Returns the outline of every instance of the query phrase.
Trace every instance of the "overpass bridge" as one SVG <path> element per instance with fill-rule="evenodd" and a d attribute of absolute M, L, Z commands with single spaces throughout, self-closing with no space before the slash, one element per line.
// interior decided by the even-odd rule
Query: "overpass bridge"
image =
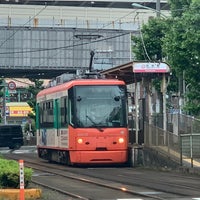
<path fill-rule="evenodd" d="M 95 50 L 95 54 L 93 62 L 96 69 L 108 69 L 131 61 L 133 58 L 131 47 L 131 36 L 137 34 L 141 24 L 146 22 L 150 16 L 156 16 L 155 12 L 134 8 L 130 5 L 134 2 L 141 3 L 144 5 L 155 8 L 156 3 L 151 1 L 133 1 L 127 0 L 107 1 L 74 1 L 60 0 L 54 1 L 48 0 L 44 1 L 20 0 L 2 0 L 0 4 L 0 77 L 31 78 L 51 78 L 59 75 L 63 73 L 74 73 L 77 69 L 81 70 L 85 70 L 89 67 L 90 57 L 90 52 Z M 160 3 L 162 12 L 167 12 L 168 5 L 166 0 L 160 0 Z"/>
<path fill-rule="evenodd" d="M 90 61 L 90 53 L 93 49 L 95 53 L 94 62 L 94 68 L 105 69 L 127 62 L 132 58 L 131 51 L 131 35 L 130 31 L 120 30 L 101 30 L 91 29 L 65 28 L 28 27 L 0 27 L 0 75 L 4 77 L 18 77 L 31 78 L 35 77 L 40 78 L 51 78 L 59 75 L 63 73 L 74 73 L 77 69 L 84 70 L 88 69 Z M 8 36 L 11 39 L 7 40 Z"/>

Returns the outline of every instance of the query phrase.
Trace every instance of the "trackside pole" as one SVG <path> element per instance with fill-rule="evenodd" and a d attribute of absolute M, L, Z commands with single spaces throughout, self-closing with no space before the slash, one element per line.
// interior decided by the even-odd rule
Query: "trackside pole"
<path fill-rule="evenodd" d="M 20 200 L 24 200 L 25 199 L 24 196 L 24 161 L 23 160 L 19 160 L 19 164 L 20 176 Z"/>

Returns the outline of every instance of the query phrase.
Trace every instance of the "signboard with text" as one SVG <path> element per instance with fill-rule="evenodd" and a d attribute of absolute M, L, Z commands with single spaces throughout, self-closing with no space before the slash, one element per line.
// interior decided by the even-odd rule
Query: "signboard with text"
<path fill-rule="evenodd" d="M 14 81 L 10 81 L 8 84 L 8 89 L 11 90 L 15 90 L 16 88 L 16 83 Z"/>
<path fill-rule="evenodd" d="M 10 112 L 10 116 L 15 117 L 13 116 L 17 117 L 28 116 L 28 114 L 32 111 L 24 110 L 11 110 Z"/>
<path fill-rule="evenodd" d="M 27 117 L 28 115 L 32 110 L 29 106 L 7 106 L 7 110 L 8 110 L 6 114 L 8 115 L 6 116 L 13 117 Z"/>
<path fill-rule="evenodd" d="M 170 72 L 170 70 L 169 66 L 165 63 L 156 63 L 150 62 L 145 63 L 141 62 L 142 63 L 133 63 L 133 72 L 136 73 L 166 73 Z"/>

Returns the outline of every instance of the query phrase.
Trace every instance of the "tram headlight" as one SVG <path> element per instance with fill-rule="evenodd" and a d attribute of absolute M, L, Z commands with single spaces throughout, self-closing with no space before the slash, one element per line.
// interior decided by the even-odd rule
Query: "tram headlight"
<path fill-rule="evenodd" d="M 83 139 L 82 138 L 78 138 L 77 140 L 78 144 L 82 144 L 83 143 Z"/>
<path fill-rule="evenodd" d="M 119 138 L 118 141 L 120 144 L 124 143 L 124 138 Z"/>

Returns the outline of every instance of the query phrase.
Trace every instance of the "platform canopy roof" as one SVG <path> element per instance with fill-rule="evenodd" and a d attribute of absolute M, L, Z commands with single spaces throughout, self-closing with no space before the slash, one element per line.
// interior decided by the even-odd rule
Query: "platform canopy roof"
<path fill-rule="evenodd" d="M 163 74 L 166 74 L 168 77 L 170 74 L 170 67 L 167 63 L 163 62 L 151 62 L 138 61 L 134 61 L 103 71 L 100 73 L 105 76 L 107 78 L 117 78 L 117 79 L 125 81 L 126 85 L 131 84 L 137 82 L 139 82 L 144 78 L 152 79 L 159 78 L 163 77 Z"/>

